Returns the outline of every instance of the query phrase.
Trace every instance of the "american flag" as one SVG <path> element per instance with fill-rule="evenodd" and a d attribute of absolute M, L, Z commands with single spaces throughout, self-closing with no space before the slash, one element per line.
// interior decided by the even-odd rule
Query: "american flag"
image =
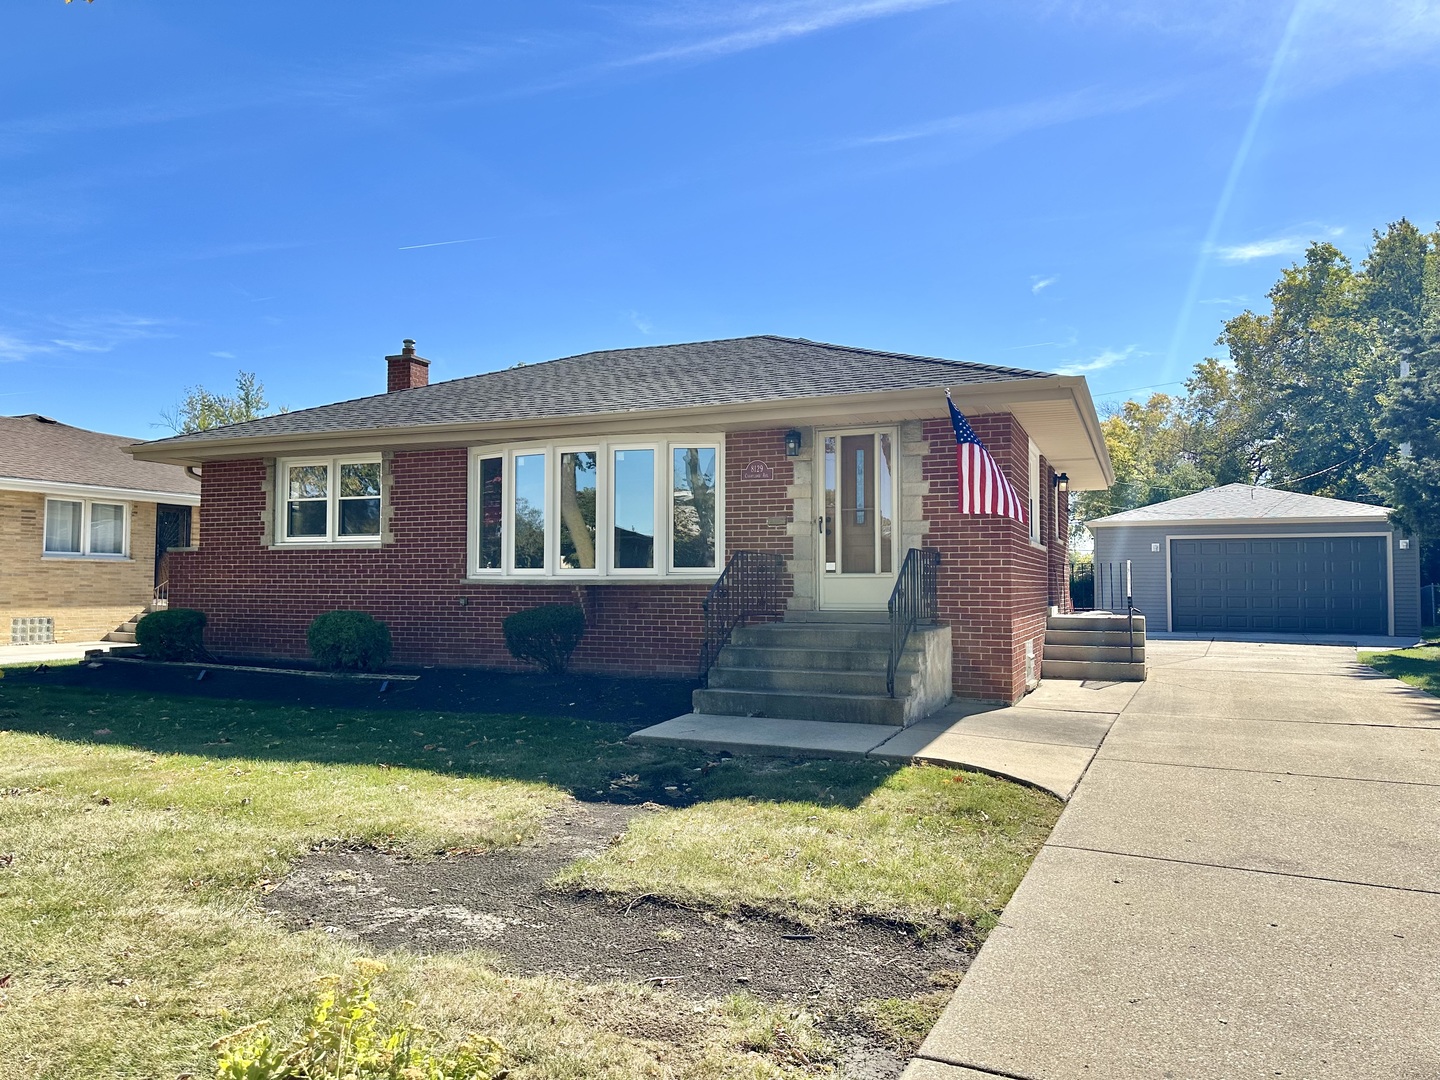
<path fill-rule="evenodd" d="M 959 510 L 962 514 L 1007 516 L 1026 523 L 1025 505 L 960 411 L 946 393 L 957 446 Z"/>

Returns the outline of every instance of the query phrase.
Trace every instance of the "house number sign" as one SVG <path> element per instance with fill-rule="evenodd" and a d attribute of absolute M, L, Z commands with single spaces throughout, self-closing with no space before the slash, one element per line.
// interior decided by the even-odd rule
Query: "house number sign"
<path fill-rule="evenodd" d="M 761 479 L 766 480 L 773 479 L 774 471 L 772 467 L 764 461 L 756 459 L 748 463 L 742 474 L 743 479 Z"/>

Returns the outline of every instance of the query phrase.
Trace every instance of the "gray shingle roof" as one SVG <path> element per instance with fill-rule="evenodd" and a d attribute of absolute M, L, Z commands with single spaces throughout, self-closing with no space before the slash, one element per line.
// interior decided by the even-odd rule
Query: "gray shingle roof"
<path fill-rule="evenodd" d="M 1091 521 L 1086 525 L 1157 524 L 1177 521 L 1216 520 L 1276 520 L 1296 519 L 1383 520 L 1389 513 L 1386 507 L 1242 484 L 1232 484 L 1210 489 L 1164 502 L 1137 508 Z"/>
<path fill-rule="evenodd" d="M 574 416 L 771 401 L 831 395 L 1051 377 L 1050 373 L 870 350 L 768 335 L 703 342 L 600 351 L 311 408 L 158 441 L 154 445 L 187 445 L 236 438 L 302 435 L 362 430 L 518 420 L 546 416 Z"/>
<path fill-rule="evenodd" d="M 200 485 L 179 466 L 135 460 L 122 448 L 137 444 L 135 439 L 72 427 L 32 413 L 24 416 L 0 417 L 0 486 L 7 479 L 195 495 L 200 493 Z"/>

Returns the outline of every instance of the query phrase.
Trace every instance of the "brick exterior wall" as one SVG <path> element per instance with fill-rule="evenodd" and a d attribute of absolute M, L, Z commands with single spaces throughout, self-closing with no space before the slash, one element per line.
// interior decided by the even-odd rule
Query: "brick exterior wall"
<path fill-rule="evenodd" d="M 925 450 L 921 471 L 929 490 L 923 499 L 924 545 L 940 550 L 939 597 L 941 619 L 952 626 L 954 690 L 960 696 L 1008 702 L 1016 701 L 1028 690 L 1026 642 L 1030 645 L 1033 677 L 1038 679 L 1055 561 L 1065 561 L 1064 542 L 1053 539 L 1052 471 L 1042 458 L 1040 484 L 1042 547 L 1030 543 L 1028 526 L 1007 518 L 960 515 L 958 510 L 954 436 L 947 417 L 923 422 Z M 1029 484 L 1029 437 L 1016 419 L 1007 413 L 970 416 L 971 425 L 1023 499 L 1027 496 Z"/>
<path fill-rule="evenodd" d="M 261 459 L 212 463 L 204 466 L 199 550 L 171 553 L 171 606 L 198 607 L 209 615 L 207 642 L 214 652 L 238 656 L 304 657 L 306 628 L 315 615 L 337 608 L 362 609 L 390 623 L 397 662 L 513 668 L 499 624 L 511 612 L 543 603 L 581 603 L 590 627 L 573 661 L 577 671 L 686 676 L 694 673 L 702 635 L 701 604 L 710 583 L 499 584 L 467 582 L 467 452 L 461 448 L 387 454 L 385 542 L 379 549 L 280 550 L 269 546 L 271 466 Z M 957 511 L 953 436 L 946 418 L 923 422 L 923 544 L 941 549 L 941 616 L 954 627 L 956 694 L 995 700 L 1014 701 L 1026 691 L 1025 642 L 1032 640 L 1037 674 L 1046 613 L 1065 555 L 1063 542 L 1032 546 L 1025 525 L 997 518 L 961 517 Z M 795 518 L 795 501 L 806 480 L 785 455 L 782 429 L 727 435 L 724 537 L 726 551 L 763 550 L 797 558 Z M 973 425 L 1022 494 L 1028 488 L 1028 438 L 1009 414 L 975 417 Z M 1054 524 L 1048 464 L 1043 464 L 1041 511 L 1053 537 Z"/>
<path fill-rule="evenodd" d="M 272 467 L 258 459 L 210 463 L 202 470 L 201 544 L 197 551 L 171 553 L 171 606 L 199 608 L 208 614 L 207 643 L 212 650 L 230 656 L 305 657 L 305 630 L 316 615 L 337 608 L 356 608 L 386 621 L 392 630 L 397 663 L 520 667 L 507 652 L 500 623 L 512 612 L 545 603 L 578 603 L 585 607 L 589 629 L 572 663 L 580 671 L 689 676 L 695 671 L 702 636 L 701 605 L 711 582 L 490 584 L 467 581 L 467 450 L 399 452 L 388 458 L 386 543 L 377 549 L 279 550 L 268 545 Z M 726 547 L 790 552 L 784 496 L 791 475 L 781 431 L 738 433 L 726 439 Z M 746 465 L 758 459 L 774 471 L 770 479 L 743 478 Z"/>
<path fill-rule="evenodd" d="M 0 604 L 0 644 L 10 644 L 12 618 L 53 617 L 57 642 L 96 641 L 141 612 L 152 598 L 154 582 L 155 503 L 131 502 L 129 560 L 43 558 L 45 495 L 37 493 L 0 491 Z"/>

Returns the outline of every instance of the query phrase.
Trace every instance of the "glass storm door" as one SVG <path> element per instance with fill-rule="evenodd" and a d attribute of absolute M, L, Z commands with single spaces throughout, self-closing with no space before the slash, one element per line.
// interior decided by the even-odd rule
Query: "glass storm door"
<path fill-rule="evenodd" d="M 898 444 L 895 429 L 820 431 L 816 441 L 821 460 L 816 471 L 819 549 L 818 567 L 819 607 L 829 610 L 884 610 L 895 581 L 899 535 L 896 520 L 897 487 L 895 453 Z"/>

